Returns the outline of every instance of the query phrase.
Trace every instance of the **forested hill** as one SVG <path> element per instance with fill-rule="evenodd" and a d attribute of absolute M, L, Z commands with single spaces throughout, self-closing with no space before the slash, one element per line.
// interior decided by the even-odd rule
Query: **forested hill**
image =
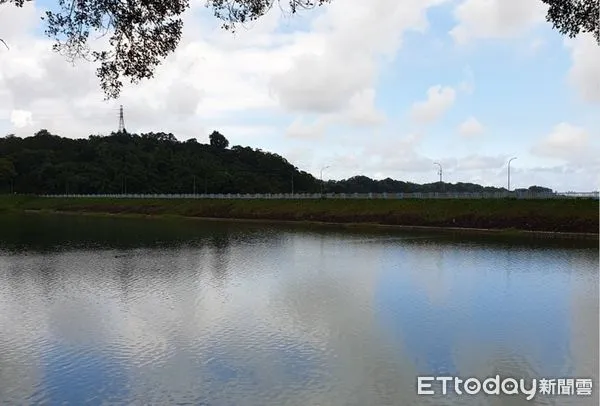
<path fill-rule="evenodd" d="M 107 193 L 286 193 L 320 192 L 320 181 L 309 174 L 300 170 L 279 155 L 248 147 L 234 146 L 230 148 L 227 140 L 221 133 L 213 132 L 210 136 L 210 144 L 202 144 L 193 139 L 181 143 L 172 134 L 160 133 L 135 134 L 125 133 L 114 133 L 108 136 L 91 136 L 87 139 L 72 139 L 60 137 L 41 130 L 31 137 L 22 138 L 11 136 L 0 138 L 0 194 L 8 192 L 46 194 L 79 193 L 84 194 Z M 357 176 L 343 181 L 327 181 L 324 186 L 325 191 L 339 193 L 445 191 L 470 192 L 503 190 L 472 184 L 444 184 L 436 183 L 421 185 L 389 179 L 378 181 L 362 176 Z"/>

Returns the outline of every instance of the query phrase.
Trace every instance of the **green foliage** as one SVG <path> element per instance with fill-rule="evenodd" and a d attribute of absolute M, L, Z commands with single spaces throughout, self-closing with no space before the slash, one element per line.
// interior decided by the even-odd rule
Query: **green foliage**
<path fill-rule="evenodd" d="M 438 182 L 421 185 L 409 182 L 400 181 L 388 178 L 379 181 L 363 176 L 356 176 L 345 180 L 337 181 L 331 180 L 325 183 L 325 191 L 331 193 L 409 193 L 420 192 L 425 193 L 434 192 L 467 193 L 501 192 L 507 189 L 479 185 L 477 184 L 460 182 L 455 184 L 443 183 Z M 522 190 L 540 193 L 552 193 L 552 189 L 538 186 Z"/>
<path fill-rule="evenodd" d="M 100 64 L 97 71 L 101 86 L 107 98 L 117 98 L 122 86 L 121 78 L 126 77 L 135 83 L 143 79 L 152 77 L 155 69 L 166 57 L 175 50 L 180 40 L 183 26 L 181 16 L 188 7 L 189 0 L 150 0 L 131 2 L 108 0 L 104 1 L 90 0 L 57 0 L 56 7 L 46 11 L 46 35 L 55 41 L 53 49 L 72 61 L 83 58 Z M 89 38 L 108 35 L 109 49 L 97 51 L 89 49 Z M 0 0 L 0 3 L 12 3 L 20 7 L 28 0 Z"/>
<path fill-rule="evenodd" d="M 5 182 L 10 180 L 16 176 L 16 172 L 12 161 L 6 158 L 0 158 L 0 182 Z"/>
<path fill-rule="evenodd" d="M 562 34 L 572 38 L 581 33 L 592 33 L 600 46 L 600 1 L 596 0 L 540 0 L 549 6 L 548 12 L 546 18 L 548 22 L 552 23 L 554 28 L 558 30 Z"/>
<path fill-rule="evenodd" d="M 597 201 L 592 199 L 550 199 L 546 200 L 512 199 L 375 199 L 322 199 L 299 200 L 259 199 L 246 200 L 228 199 L 168 199 L 48 198 L 17 196 L 5 197 L 0 196 L 0 211 L 13 211 L 35 210 L 80 213 L 100 213 L 126 215 L 178 216 L 239 219 L 301 221 L 313 221 L 337 223 L 374 224 L 411 226 L 448 227 L 487 229 L 508 229 L 538 231 L 598 233 L 599 210 Z"/>
<path fill-rule="evenodd" d="M 97 76 L 107 99 L 117 98 L 121 91 L 123 78 L 127 78 L 133 83 L 153 77 L 156 67 L 177 48 L 182 35 L 183 23 L 181 17 L 183 13 L 189 6 L 189 0 L 146 0 L 142 1 L 92 0 L 57 0 L 54 8 L 50 7 L 45 16 L 47 36 L 56 41 L 52 48 L 70 61 L 84 59 L 98 63 Z M 216 17 L 224 21 L 223 28 L 233 31 L 237 24 L 241 24 L 260 18 L 271 8 L 276 0 L 207 0 L 207 6 L 212 8 Z M 289 4 L 292 14 L 299 9 L 313 8 L 330 0 L 290 0 Z M 109 47 L 99 51 L 90 49 L 88 39 L 107 36 Z M 30 0 L 0 0 L 0 5 L 7 3 L 21 7 Z"/>
<path fill-rule="evenodd" d="M 215 193 L 290 193 L 293 179 L 296 193 L 318 191 L 318 183 L 311 175 L 299 170 L 278 155 L 238 146 L 228 149 L 220 149 L 195 141 L 179 142 L 171 133 L 147 133 L 143 134 L 115 133 L 108 136 L 93 135 L 86 139 L 69 139 L 54 135 L 45 130 L 40 130 L 32 137 L 0 137 L 0 193 L 8 193 L 10 185 L 2 180 L 9 174 L 13 177 L 14 191 L 18 193 L 50 194 L 71 193 L 93 194 L 100 193 Z M 227 140 L 223 137 L 219 145 L 227 145 Z M 11 163 L 15 173 L 8 169 L 7 161 Z"/>
<path fill-rule="evenodd" d="M 106 98 L 117 98 L 121 91 L 123 77 L 134 83 L 153 77 L 156 67 L 177 48 L 182 34 L 183 24 L 181 16 L 189 6 L 189 0 L 148 0 L 135 2 L 110 0 L 57 0 L 57 8 L 46 11 L 47 35 L 55 41 L 53 49 L 72 61 L 83 58 L 98 63 L 97 75 Z M 581 32 L 593 33 L 600 45 L 599 1 L 595 0 L 540 0 L 549 5 L 547 20 L 563 34 L 573 37 Z M 281 4 L 281 0 L 207 0 L 207 7 L 213 8 L 214 16 L 223 21 L 223 29 L 234 31 L 237 25 L 257 20 L 270 10 L 275 3 Z M 292 14 L 299 10 L 314 8 L 332 0 L 289 0 L 289 9 Z M 94 51 L 89 48 L 89 36 L 108 36 L 109 50 Z M 0 0 L 0 5 L 7 3 L 22 7 L 24 3 L 32 0 Z"/>
<path fill-rule="evenodd" d="M 319 180 L 295 167 L 284 158 L 274 153 L 237 145 L 227 149 L 229 143 L 223 135 L 216 131 L 210 135 L 210 145 L 200 143 L 193 139 L 180 143 L 172 133 L 155 133 L 133 134 L 125 132 L 104 136 L 92 135 L 85 139 L 70 139 L 57 136 L 43 129 L 31 137 L 22 138 L 11 135 L 0 139 L 0 193 L 9 192 L 13 186 L 16 193 L 45 194 L 180 193 L 292 193 L 319 193 L 321 186 Z M 377 181 L 364 176 L 356 176 L 345 180 L 324 182 L 324 193 L 351 193 L 446 192 L 492 192 L 506 190 L 502 188 L 485 187 L 471 183 L 441 184 L 437 182 L 423 185 L 395 180 L 389 178 Z M 548 189 L 537 186 L 530 191 L 543 192 L 552 192 Z"/>
<path fill-rule="evenodd" d="M 55 41 L 53 49 L 72 61 L 82 58 L 99 63 L 97 74 L 106 98 L 117 98 L 123 85 L 122 79 L 127 78 L 134 83 L 153 77 L 155 69 L 164 59 L 176 49 L 181 38 L 183 26 L 181 16 L 189 6 L 189 0 L 148 0 L 135 2 L 110 0 L 57 0 L 57 7 L 46 12 L 47 35 Z M 595 0 L 540 0 L 549 5 L 547 20 L 563 34 L 573 37 L 581 32 L 593 33 L 600 45 L 599 1 Z M 223 29 L 234 31 L 236 26 L 259 19 L 276 3 L 280 4 L 282 0 L 207 0 L 207 7 L 213 8 L 214 16 L 223 21 Z M 302 9 L 308 9 L 328 3 L 332 0 L 289 0 L 289 9 L 292 14 Z M 91 35 L 95 37 L 109 35 L 109 50 L 91 51 L 88 41 Z M 24 3 L 32 0 L 0 0 L 0 5 L 7 3 L 22 7 Z"/>
<path fill-rule="evenodd" d="M 207 0 L 207 6 L 213 9 L 215 17 L 223 21 L 222 27 L 226 30 L 234 31 L 237 25 L 257 20 L 269 11 L 276 2 L 281 5 L 281 0 Z M 332 0 L 289 0 L 290 13 L 294 14 L 300 10 L 310 9 L 330 2 Z"/>
<path fill-rule="evenodd" d="M 229 145 L 229 141 L 222 134 L 217 131 L 214 131 L 209 135 L 210 145 L 218 149 L 226 149 Z"/>
<path fill-rule="evenodd" d="M 535 186 L 530 186 L 527 190 L 528 192 L 537 193 L 551 193 L 552 191 L 553 190 L 545 187 L 539 186 L 533 185 Z"/>

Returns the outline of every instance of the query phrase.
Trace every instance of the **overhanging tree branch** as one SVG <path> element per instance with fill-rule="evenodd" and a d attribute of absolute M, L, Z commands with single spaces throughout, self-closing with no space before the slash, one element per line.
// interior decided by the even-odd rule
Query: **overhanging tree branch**
<path fill-rule="evenodd" d="M 57 6 L 43 18 L 47 25 L 46 34 L 56 41 L 52 48 L 72 62 L 82 59 L 98 63 L 97 76 L 107 99 L 118 97 L 123 86 L 122 79 L 127 78 L 133 83 L 153 77 L 156 67 L 177 48 L 181 38 L 183 26 L 181 16 L 189 6 L 189 0 L 55 0 Z M 282 12 L 292 14 L 326 4 L 332 0 L 206 0 L 206 6 L 212 9 L 215 17 L 223 21 L 222 28 L 234 32 L 236 27 L 259 19 L 271 10 L 276 2 Z M 563 35 L 574 37 L 582 33 L 593 33 L 600 47 L 600 0 L 539 0 L 549 6 L 547 20 Z M 88 41 L 92 32 L 98 33 L 94 38 L 108 37 L 108 48 L 91 51 Z M 0 5 L 11 4 L 20 7 L 30 0 L 0 0 Z"/>
<path fill-rule="evenodd" d="M 600 47 L 600 0 L 540 0 L 549 6 L 546 20 L 552 24 L 560 33 L 569 37 L 573 38 L 582 33 L 589 33 L 593 34 Z"/>

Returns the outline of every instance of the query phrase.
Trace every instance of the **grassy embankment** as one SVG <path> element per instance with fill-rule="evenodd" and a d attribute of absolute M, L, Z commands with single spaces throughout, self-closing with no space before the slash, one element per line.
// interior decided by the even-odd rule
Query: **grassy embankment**
<path fill-rule="evenodd" d="M 163 199 L 97 199 L 91 198 L 79 199 L 0 196 L 0 211 L 47 211 L 56 212 L 167 216 L 171 215 L 188 217 L 318 222 L 353 224 L 375 224 L 401 226 L 536 231 L 599 234 L 599 201 L 588 199 L 527 200 L 502 199 L 444 200 L 429 199 L 425 200 L 282 200 L 219 200 Z"/>

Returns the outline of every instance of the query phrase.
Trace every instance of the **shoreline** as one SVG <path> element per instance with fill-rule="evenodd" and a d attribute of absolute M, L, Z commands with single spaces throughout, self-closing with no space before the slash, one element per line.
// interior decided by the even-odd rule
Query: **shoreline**
<path fill-rule="evenodd" d="M 119 212 L 120 213 L 97 211 L 63 210 L 39 209 L 25 209 L 20 212 L 36 214 L 70 215 L 127 218 L 172 219 L 218 222 L 265 224 L 313 226 L 353 229 L 370 229 L 408 231 L 423 231 L 475 235 L 540 238 L 590 240 L 600 241 L 600 233 L 564 232 L 533 230 L 526 230 L 511 228 L 482 228 L 460 227 L 426 226 L 385 224 L 370 222 L 335 222 L 311 220 L 287 220 L 263 218 L 215 217 L 192 216 L 166 213 L 154 214 L 137 213 L 131 212 L 127 213 Z"/>

